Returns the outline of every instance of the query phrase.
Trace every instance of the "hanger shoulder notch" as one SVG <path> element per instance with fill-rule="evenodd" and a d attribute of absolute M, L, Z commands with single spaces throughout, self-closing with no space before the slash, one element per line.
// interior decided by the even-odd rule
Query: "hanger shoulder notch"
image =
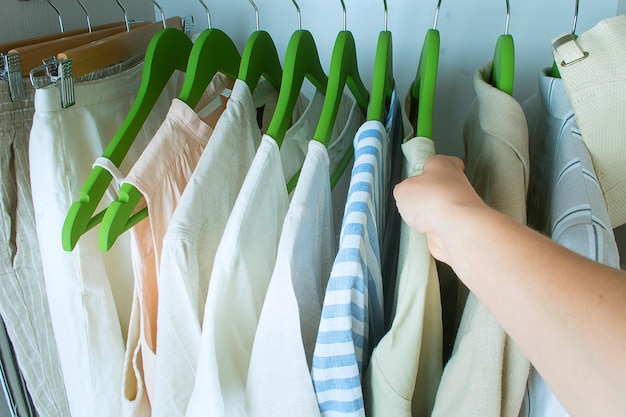
<path fill-rule="evenodd" d="M 196 106 L 207 87 L 217 72 L 220 72 L 233 79 L 237 78 L 241 60 L 240 54 L 231 38 L 222 31 L 218 29 L 208 29 L 201 33 L 192 48 L 189 56 L 186 76 L 179 97 L 184 102 L 192 108 Z"/>
<path fill-rule="evenodd" d="M 262 75 L 266 79 L 278 90 L 282 79 L 282 69 L 275 45 L 271 37 L 268 32 L 259 30 L 254 32 L 248 40 L 245 46 L 238 75 L 238 78 L 242 80 L 247 84 L 251 91 L 254 91 Z"/>
<path fill-rule="evenodd" d="M 365 113 L 369 98 L 369 93 L 359 76 L 355 42 L 352 33 L 348 31 L 341 31 L 337 37 L 331 59 L 331 65 L 328 80 L 327 93 L 324 102 L 319 122 L 314 135 L 314 139 L 319 141 L 328 147 L 343 94 L 344 88 L 347 85 L 355 98 L 358 105 Z"/>
<path fill-rule="evenodd" d="M 283 74 L 277 106 L 267 131 L 268 135 L 275 139 L 280 147 L 290 125 L 293 111 L 298 98 L 305 78 L 313 84 L 317 90 L 325 94 L 328 81 L 320 62 L 317 48 L 311 33 L 304 30 L 298 30 L 292 36 L 286 50 Z"/>
<path fill-rule="evenodd" d="M 413 86 L 411 93 L 411 107 L 416 110 L 417 115 L 416 130 L 417 135 L 423 137 L 432 138 L 432 132 L 435 94 L 439 57 L 440 45 L 440 38 L 439 31 L 435 29 L 429 29 L 426 34 L 419 61 L 417 74 Z"/>
<path fill-rule="evenodd" d="M 391 32 L 387 31 L 382 31 L 379 36 L 376 52 L 371 97 L 368 110 L 367 119 L 371 121 L 375 120 L 383 122 L 384 112 L 390 101 L 394 87 L 393 70 L 392 37 Z"/>

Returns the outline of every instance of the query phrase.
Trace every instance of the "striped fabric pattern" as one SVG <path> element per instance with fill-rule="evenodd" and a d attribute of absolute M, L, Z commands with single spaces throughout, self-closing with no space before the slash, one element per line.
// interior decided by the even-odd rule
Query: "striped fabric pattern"
<path fill-rule="evenodd" d="M 620 268 L 619 255 L 606 203 L 589 152 L 584 142 L 562 80 L 542 75 L 539 80 L 539 93 L 528 100 L 523 107 L 529 117 L 531 161 L 531 191 L 528 197 L 533 210 L 529 212 L 529 219 L 556 242 L 587 258 L 616 268 Z M 524 401 L 518 417 L 570 417 L 567 412 L 536 370 L 531 369 Z"/>
<path fill-rule="evenodd" d="M 558 169 L 555 181 L 554 192 L 550 209 L 552 215 L 551 236 L 553 240 L 588 258 L 619 269 L 619 255 L 605 201 L 592 162 L 591 157 L 583 141 L 575 121 L 570 121 L 571 137 L 562 139 L 556 163 Z"/>
<path fill-rule="evenodd" d="M 321 413 L 323 417 L 342 416 L 365 416 L 361 384 L 361 379 L 366 368 L 373 348 L 381 337 L 383 330 L 383 302 L 379 239 L 379 225 L 387 175 L 388 135 L 383 125 L 378 122 L 365 122 L 358 131 L 354 139 L 355 158 L 340 236 L 339 249 L 333 265 L 324 300 L 321 320 L 312 362 L 312 377 Z"/>
<path fill-rule="evenodd" d="M 15 402 L 28 402 L 26 395 L 30 395 L 38 413 L 20 412 L 20 416 L 38 415 L 42 417 L 55 417 L 70 415 L 59 358 L 48 305 L 47 294 L 36 227 L 30 177 L 29 150 L 29 134 L 33 121 L 35 92 L 28 80 L 23 80 L 27 97 L 25 101 L 11 102 L 8 84 L 0 81 L 0 299 L 0 314 L 3 320 L 21 372 L 26 382 L 28 390 L 21 401 L 17 397 L 19 392 L 13 392 Z"/>

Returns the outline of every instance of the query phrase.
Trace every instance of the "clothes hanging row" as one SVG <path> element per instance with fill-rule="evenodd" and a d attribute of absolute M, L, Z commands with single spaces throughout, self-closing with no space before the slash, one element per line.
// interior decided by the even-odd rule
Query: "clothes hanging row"
<path fill-rule="evenodd" d="M 469 414 L 517 416 L 521 409 L 530 365 L 477 300 L 470 295 L 451 361 L 443 372 L 441 306 L 437 272 L 423 236 L 401 226 L 390 194 L 404 155 L 405 176 L 419 175 L 423 161 L 435 152 L 433 139 L 420 135 L 420 119 L 432 128 L 432 94 L 426 94 L 426 65 L 419 65 L 416 89 L 410 89 L 403 107 L 392 87 L 389 33 L 382 32 L 371 97 L 359 80 L 354 39 L 345 29 L 337 37 L 328 78 L 317 60 L 310 61 L 315 44 L 305 30 L 295 32 L 282 68 L 272 38 L 257 26 L 241 56 L 223 32 L 210 28 L 193 43 L 177 29 L 162 29 L 152 39 L 144 62 L 135 57 L 75 84 L 76 104 L 63 110 L 56 87 L 39 88 L 30 138 L 30 169 L 36 225 L 46 289 L 35 289 L 49 303 L 52 326 L 41 333 L 54 338 L 62 371 L 46 370 L 45 374 L 64 385 L 64 395 L 54 393 L 55 408 L 67 400 L 72 415 L 203 415 L 209 410 L 218 415 L 326 415 L 336 412 L 377 415 L 431 415 Z M 523 222 L 529 163 L 526 116 L 512 96 L 493 87 L 491 63 L 476 73 L 477 103 L 468 117 L 466 134 L 468 176 L 493 197 L 492 204 Z M 563 43 L 567 55 L 574 46 L 595 60 L 593 35 Z M 604 39 L 612 33 L 621 44 L 623 20 L 615 19 L 598 28 Z M 309 100 L 299 93 L 304 77 L 310 77 L 317 91 Z M 474 378 L 484 383 L 469 385 L 484 390 L 461 401 L 459 395 Z M 2 317 L 16 302 L 9 298 L 0 304 Z M 385 299 L 391 302 L 389 324 L 384 326 Z M 507 126 L 484 124 L 498 114 Z M 83 180 L 94 173 L 103 180 L 91 181 L 80 191 Z M 56 414 L 37 397 L 34 402 L 51 416 Z M 478 370 L 468 358 L 486 356 Z M 481 376 L 486 364 L 497 370 L 485 379 Z M 499 342 L 483 344 L 485 331 Z M 72 220 L 80 218 L 84 229 L 73 229 Z M 508 144 L 505 160 L 497 143 Z M 346 83 L 356 98 L 343 94 Z M 477 404 L 471 397 L 492 398 Z M 384 104 L 371 106 L 375 95 Z M 430 119 L 419 110 L 430 107 Z M 459 375 L 468 375 L 459 388 Z M 581 65 L 563 68 L 575 72 Z"/>

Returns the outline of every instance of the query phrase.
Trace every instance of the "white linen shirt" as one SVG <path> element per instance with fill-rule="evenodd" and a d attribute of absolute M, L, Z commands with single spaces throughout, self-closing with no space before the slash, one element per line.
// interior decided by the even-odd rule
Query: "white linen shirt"
<path fill-rule="evenodd" d="M 207 298 L 202 329 L 202 342 L 194 389 L 186 413 L 187 417 L 208 415 L 229 417 L 245 415 L 244 397 L 251 352 L 261 309 L 274 268 L 280 236 L 289 201 L 285 184 L 297 172 L 282 165 L 281 157 L 291 154 L 290 158 L 300 158 L 301 162 L 293 165 L 293 169 L 300 168 L 305 156 L 285 145 L 295 133 L 293 128 L 288 131 L 281 150 L 270 136 L 264 136 L 236 201 L 217 251 Z M 354 101 L 343 99 L 338 119 L 347 123 L 335 123 L 335 130 L 344 130 L 337 141 L 339 150 L 348 149 L 343 139 L 352 137 L 345 132 L 354 132 L 362 119 Z M 329 147 L 329 155 L 342 153 Z M 306 126 L 299 126 L 295 130 L 307 128 Z"/>
<path fill-rule="evenodd" d="M 172 217 L 163 241 L 160 270 L 157 328 L 157 343 L 155 393 L 152 404 L 152 417 L 169 417 L 184 416 L 194 385 L 201 340 L 201 321 L 203 317 L 209 282 L 217 248 L 223 234 L 228 218 L 262 137 L 262 132 L 257 123 L 257 112 L 263 110 L 263 128 L 267 127 L 277 100 L 277 92 L 268 81 L 261 80 L 253 95 L 245 82 L 236 79 L 226 107 L 222 114 Z M 303 110 L 304 104 L 300 99 L 293 115 L 299 117 Z"/>

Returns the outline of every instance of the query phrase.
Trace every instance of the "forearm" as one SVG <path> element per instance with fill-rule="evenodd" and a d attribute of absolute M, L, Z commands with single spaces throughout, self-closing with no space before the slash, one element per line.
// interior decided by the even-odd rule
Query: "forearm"
<path fill-rule="evenodd" d="M 468 207 L 459 207 L 447 215 L 447 225 L 440 230 L 441 247 L 447 252 L 449 262 L 463 281 L 493 313 L 506 331 L 519 345 L 573 416 L 621 416 L 626 415 L 626 278 L 623 273 L 590 261 L 560 246 L 543 236 L 484 206 L 473 205 Z"/>

